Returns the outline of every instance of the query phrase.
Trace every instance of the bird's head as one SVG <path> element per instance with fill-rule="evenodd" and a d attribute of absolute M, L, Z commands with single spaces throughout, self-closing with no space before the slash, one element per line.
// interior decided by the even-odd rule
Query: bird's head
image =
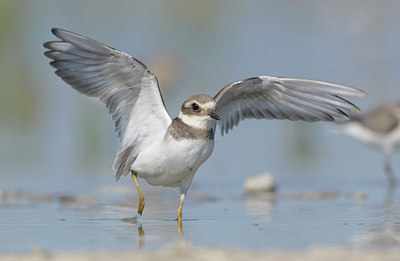
<path fill-rule="evenodd" d="M 190 97 L 183 103 L 180 111 L 179 118 L 186 124 L 192 127 L 209 130 L 212 126 L 214 120 L 219 120 L 220 118 L 216 113 L 216 107 L 217 105 L 213 98 L 208 95 L 203 94 L 199 94 Z"/>

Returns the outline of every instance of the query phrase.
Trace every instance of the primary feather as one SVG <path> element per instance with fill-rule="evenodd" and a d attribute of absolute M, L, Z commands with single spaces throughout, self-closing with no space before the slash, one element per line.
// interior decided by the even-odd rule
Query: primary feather
<path fill-rule="evenodd" d="M 350 102 L 340 96 L 361 97 L 367 94 L 361 90 L 345 86 L 324 82 L 300 79 L 281 78 L 268 76 L 259 76 L 230 84 L 223 88 L 214 98 L 217 103 L 217 114 L 222 118 L 218 123 L 222 135 L 230 130 L 242 120 L 249 118 L 253 118 L 301 120 L 310 122 L 317 121 L 334 121 L 335 118 L 347 118 L 347 114 L 343 110 L 354 111 L 360 111 L 357 107 Z"/>
<path fill-rule="evenodd" d="M 170 117 L 165 107 L 161 96 L 156 77 L 152 74 L 144 64 L 127 54 L 114 49 L 86 37 L 61 29 L 52 29 L 52 33 L 62 41 L 54 41 L 45 43 L 44 48 L 51 49 L 44 54 L 53 60 L 50 64 L 57 69 L 55 73 L 80 93 L 97 98 L 105 104 L 114 122 L 116 131 L 121 144 L 120 151 L 114 163 L 114 170 L 117 170 L 116 179 L 128 173 L 131 165 L 140 150 L 147 142 L 151 142 L 151 137 L 167 129 L 171 121 Z"/>

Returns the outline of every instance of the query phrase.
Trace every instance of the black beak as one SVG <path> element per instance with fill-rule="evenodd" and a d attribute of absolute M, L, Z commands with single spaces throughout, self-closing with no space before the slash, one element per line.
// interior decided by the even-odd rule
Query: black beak
<path fill-rule="evenodd" d="M 210 117 L 216 120 L 220 120 L 220 117 L 214 112 L 210 112 L 209 115 Z"/>

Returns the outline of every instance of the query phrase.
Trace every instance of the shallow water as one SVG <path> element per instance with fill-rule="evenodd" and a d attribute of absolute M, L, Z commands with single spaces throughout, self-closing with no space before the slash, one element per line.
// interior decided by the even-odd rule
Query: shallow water
<path fill-rule="evenodd" d="M 241 184 L 230 182 L 219 183 L 202 180 L 196 181 L 189 193 L 183 209 L 183 238 L 178 233 L 175 219 L 178 202 L 178 192 L 172 189 L 142 185 L 146 201 L 144 214 L 137 223 L 133 217 L 136 211 L 137 197 L 135 188 L 128 178 L 118 184 L 114 184 L 110 178 L 102 178 L 90 177 L 93 181 L 90 186 L 76 187 L 68 193 L 62 193 L 30 191 L 6 189 L 2 191 L 0 203 L 1 218 L 0 227 L 0 251 L 13 252 L 25 252 L 37 247 L 46 251 L 69 250 L 80 250 L 151 249 L 178 244 L 182 240 L 194 246 L 218 246 L 234 248 L 259 249 L 280 249 L 303 250 L 317 246 L 347 246 L 353 248 L 371 248 L 385 249 L 400 246 L 400 211 L 398 191 L 389 189 L 383 181 L 371 180 L 356 184 L 317 178 L 309 178 L 280 180 L 278 192 L 274 194 L 246 195 Z M 10 181 L 9 188 L 14 185 Z"/>

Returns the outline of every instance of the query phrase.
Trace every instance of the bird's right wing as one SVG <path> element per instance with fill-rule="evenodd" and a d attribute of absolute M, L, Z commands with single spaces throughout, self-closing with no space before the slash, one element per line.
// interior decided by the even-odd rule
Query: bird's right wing
<path fill-rule="evenodd" d="M 341 85 L 317 81 L 301 79 L 282 78 L 269 76 L 259 76 L 229 84 L 221 90 L 214 98 L 217 103 L 217 113 L 221 118 L 217 123 L 219 126 L 222 134 L 227 133 L 242 120 L 249 118 L 263 119 L 282 119 L 311 121 L 334 121 L 335 118 L 347 118 L 345 111 L 360 111 L 357 107 L 340 96 L 359 97 L 368 95 L 364 91 L 357 89 Z"/>
<path fill-rule="evenodd" d="M 44 43 L 44 47 L 50 50 L 44 53 L 49 58 L 53 60 L 50 64 L 57 69 L 55 73 L 78 92 L 98 99 L 106 105 L 114 123 L 121 145 L 120 151 L 114 163 L 114 170 L 117 170 L 116 179 L 127 174 L 141 147 L 161 132 L 165 132 L 171 122 L 171 119 L 164 105 L 155 75 L 152 74 L 144 64 L 127 54 L 104 45 L 98 42 L 80 35 L 61 29 L 52 29 L 53 34 L 62 40 Z"/>

